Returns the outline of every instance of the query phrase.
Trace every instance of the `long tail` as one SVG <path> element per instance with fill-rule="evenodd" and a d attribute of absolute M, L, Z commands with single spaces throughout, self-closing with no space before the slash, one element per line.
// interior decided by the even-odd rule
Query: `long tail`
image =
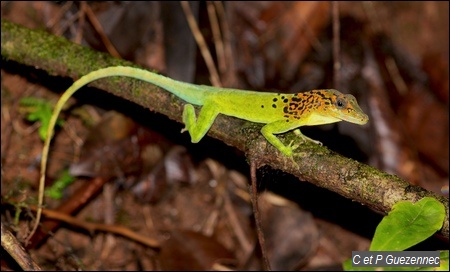
<path fill-rule="evenodd" d="M 82 77 L 76 81 L 66 90 L 58 101 L 51 116 L 47 131 L 47 135 L 45 141 L 42 153 L 41 164 L 41 169 L 39 185 L 38 208 L 35 223 L 31 232 L 27 238 L 26 243 L 29 241 L 37 229 L 41 218 L 44 195 L 46 168 L 50 143 L 53 136 L 54 128 L 57 119 L 62 108 L 70 97 L 79 89 L 85 85 L 98 79 L 114 76 L 122 76 L 134 78 L 148 82 L 163 88 L 174 94 L 189 103 L 197 105 L 203 104 L 204 99 L 207 94 L 206 90 L 202 90 L 199 86 L 174 80 L 164 76 L 145 70 L 133 67 L 119 66 L 115 66 L 96 70 Z M 209 92 L 214 91 L 212 88 Z"/>

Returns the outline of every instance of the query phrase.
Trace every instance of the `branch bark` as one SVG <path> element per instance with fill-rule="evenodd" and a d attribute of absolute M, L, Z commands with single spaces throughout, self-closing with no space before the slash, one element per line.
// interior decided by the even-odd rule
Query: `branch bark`
<path fill-rule="evenodd" d="M 275 169 L 279 169 L 319 186 L 327 189 L 365 205 L 377 212 L 387 214 L 395 203 L 402 200 L 407 200 L 415 202 L 426 196 L 433 197 L 440 201 L 446 207 L 446 218 L 440 234 L 448 240 L 449 234 L 448 199 L 413 185 L 395 176 L 342 156 L 324 147 L 308 143 L 300 146 L 296 151 L 298 155 L 292 160 L 283 156 L 264 139 L 259 131 L 262 125 L 254 124 L 233 118 L 220 115 L 214 123 L 208 135 L 246 152 L 248 157 L 257 162 L 259 166 L 268 165 Z M 44 31 L 33 30 L 2 20 L 1 41 L 1 52 L 2 58 L 47 71 L 50 75 L 67 76 L 76 79 L 89 72 L 103 67 L 120 65 L 139 67 L 130 62 L 116 59 L 106 54 L 97 52 L 70 42 L 63 38 L 54 36 Z M 122 77 L 116 77 L 95 81 L 91 85 L 133 102 L 149 109 L 163 114 L 174 120 L 181 122 L 181 118 L 183 102 L 175 96 L 148 83 Z M 279 137 L 287 143 L 296 138 L 293 133 L 288 133 Z"/>

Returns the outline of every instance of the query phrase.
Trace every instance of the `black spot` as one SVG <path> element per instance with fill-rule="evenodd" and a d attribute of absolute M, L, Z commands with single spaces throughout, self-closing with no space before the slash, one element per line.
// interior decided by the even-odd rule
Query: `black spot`
<path fill-rule="evenodd" d="M 272 104 L 273 109 L 274 108 L 276 108 L 278 107 L 274 104 Z"/>
<path fill-rule="evenodd" d="M 277 102 L 277 100 L 279 99 L 275 98 L 274 97 L 273 102 Z"/>
<path fill-rule="evenodd" d="M 317 96 L 318 94 L 321 98 L 325 98 L 325 93 L 323 92 L 317 92 Z"/>
<path fill-rule="evenodd" d="M 261 108 L 264 108 L 264 105 L 261 105 Z"/>

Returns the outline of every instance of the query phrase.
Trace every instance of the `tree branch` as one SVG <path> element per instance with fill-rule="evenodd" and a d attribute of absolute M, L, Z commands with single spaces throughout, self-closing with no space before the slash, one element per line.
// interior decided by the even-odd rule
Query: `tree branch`
<path fill-rule="evenodd" d="M 259 166 L 268 165 L 275 169 L 279 169 L 319 186 L 327 189 L 365 205 L 377 212 L 385 214 L 391 210 L 393 204 L 401 200 L 409 200 L 415 202 L 426 196 L 433 197 L 443 203 L 446 209 L 446 218 L 440 234 L 448 240 L 449 235 L 448 208 L 448 199 L 413 185 L 395 176 L 387 174 L 372 167 L 341 156 L 325 147 L 308 143 L 300 146 L 296 151 L 300 155 L 295 157 L 295 161 L 287 158 L 282 155 L 264 139 L 259 130 L 261 126 L 233 118 L 220 115 L 214 123 L 208 135 L 246 152 L 252 160 L 259 162 Z M 76 79 L 89 72 L 103 67 L 120 65 L 139 67 L 130 62 L 116 59 L 106 54 L 97 52 L 70 42 L 63 38 L 54 36 L 44 31 L 33 30 L 2 20 L 1 41 L 1 52 L 4 59 L 45 70 L 51 75 L 66 76 Z M 163 114 L 174 120 L 181 122 L 182 107 L 183 102 L 171 94 L 145 82 L 122 77 L 116 77 L 95 81 L 91 85 L 133 102 L 149 109 Z M 286 142 L 295 139 L 294 133 L 288 133 L 279 137 Z"/>

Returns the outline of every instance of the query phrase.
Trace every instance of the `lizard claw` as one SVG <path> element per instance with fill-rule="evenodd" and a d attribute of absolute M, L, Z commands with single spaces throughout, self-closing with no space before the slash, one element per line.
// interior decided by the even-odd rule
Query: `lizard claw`
<path fill-rule="evenodd" d="M 300 145 L 298 144 L 293 145 L 294 140 L 291 140 L 291 141 L 288 146 L 288 148 L 292 150 L 292 151 L 298 148 Z"/>
<path fill-rule="evenodd" d="M 292 139 L 288 146 L 285 146 L 283 151 L 281 152 L 287 156 L 292 158 L 294 152 L 293 151 L 299 147 L 299 144 L 292 145 L 294 141 L 293 141 Z"/>
<path fill-rule="evenodd" d="M 295 131 L 294 129 L 294 134 L 302 139 L 303 142 L 307 142 L 308 141 L 312 142 L 321 146 L 323 146 L 323 145 L 320 141 L 312 139 L 304 135 L 299 131 L 301 130 L 296 129 Z"/>

